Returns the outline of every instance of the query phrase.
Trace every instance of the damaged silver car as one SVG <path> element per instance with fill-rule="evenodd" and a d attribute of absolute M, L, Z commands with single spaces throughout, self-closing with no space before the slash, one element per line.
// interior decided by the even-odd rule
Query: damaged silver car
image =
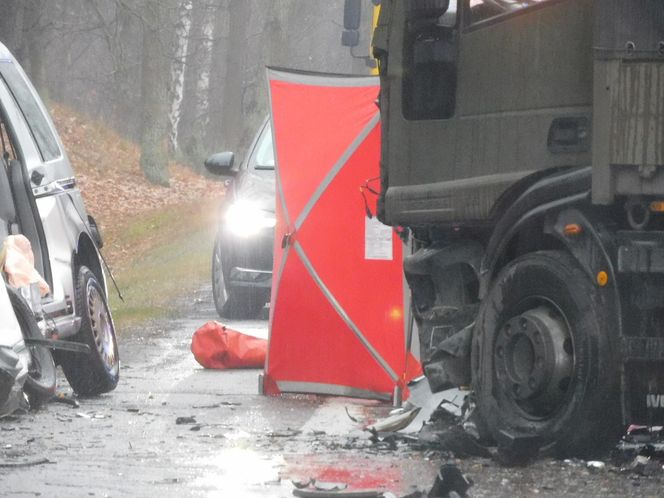
<path fill-rule="evenodd" d="M 99 251 L 102 243 L 95 221 L 87 214 L 71 165 L 47 111 L 22 69 L 10 52 L 0 43 L 0 208 L 0 249 L 16 236 L 29 240 L 35 269 L 46 284 L 38 291 L 23 289 L 22 294 L 32 313 L 46 344 L 50 343 L 56 360 L 61 366 L 70 385 L 79 395 L 94 395 L 114 390 L 119 379 L 119 358 L 114 326 L 107 300 L 106 282 Z M 75 342 L 79 347 L 65 347 Z"/>

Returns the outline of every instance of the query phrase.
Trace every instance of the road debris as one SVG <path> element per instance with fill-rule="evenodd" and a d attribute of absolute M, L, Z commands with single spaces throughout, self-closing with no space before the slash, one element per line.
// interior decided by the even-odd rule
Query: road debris
<path fill-rule="evenodd" d="M 384 495 L 383 491 L 377 490 L 354 490 L 332 491 L 328 491 L 306 488 L 304 489 L 297 489 L 293 490 L 293 496 L 301 498 L 382 498 Z"/>
<path fill-rule="evenodd" d="M 467 431 L 461 425 L 454 425 L 442 428 L 438 428 L 433 423 L 424 427 L 419 436 L 419 440 L 431 443 L 432 446 L 438 446 L 439 449 L 451 452 L 458 458 L 476 457 L 487 458 L 491 458 L 492 454 L 487 447 L 481 445 L 476 437 Z"/>
<path fill-rule="evenodd" d="M 428 495 L 428 498 L 451 498 L 457 496 L 461 498 L 468 497 L 467 492 L 473 484 L 472 480 L 468 479 L 455 465 L 449 464 L 445 464 L 441 466 L 433 486 Z"/>
<path fill-rule="evenodd" d="M 291 482 L 295 488 L 299 489 L 306 488 L 313 484 L 315 480 L 311 478 L 306 481 L 291 480 Z"/>
<path fill-rule="evenodd" d="M 53 402 L 64 404 L 68 405 L 75 408 L 79 408 L 80 404 L 77 400 L 70 396 L 69 396 L 64 393 L 57 393 L 52 399 Z"/>
<path fill-rule="evenodd" d="M 187 425 L 196 424 L 197 422 L 195 418 L 195 416 L 180 416 L 182 417 L 177 417 L 175 421 L 176 425 Z"/>
<path fill-rule="evenodd" d="M 352 416 L 351 415 L 348 409 L 348 407 L 344 407 L 345 411 L 347 415 L 350 420 L 356 423 L 359 423 L 362 422 L 358 419 Z"/>
<path fill-rule="evenodd" d="M 35 466 L 39 465 L 56 463 L 46 458 L 40 458 L 35 460 L 28 460 L 13 462 L 0 462 L 0 468 L 15 468 Z"/>
<path fill-rule="evenodd" d="M 421 407 L 415 407 L 388 417 L 369 426 L 364 429 L 374 434 L 384 432 L 396 432 L 408 426 L 421 410 Z"/>
<path fill-rule="evenodd" d="M 313 484 L 314 488 L 321 491 L 341 491 L 347 489 L 348 485 L 346 483 L 332 482 L 328 482 L 315 480 Z"/>

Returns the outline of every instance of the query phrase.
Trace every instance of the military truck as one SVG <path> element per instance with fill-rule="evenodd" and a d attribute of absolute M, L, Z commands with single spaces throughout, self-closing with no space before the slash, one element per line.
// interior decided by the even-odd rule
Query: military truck
<path fill-rule="evenodd" d="M 616 443 L 626 424 L 664 424 L 664 1 L 652 0 L 384 0 L 372 45 L 381 77 L 382 148 L 379 217 L 385 223 L 410 229 L 415 251 L 403 264 L 411 291 L 426 374 L 433 391 L 456 385 L 470 387 L 481 436 L 496 443 L 503 454 L 518 459 L 536 454 L 583 455 Z"/>

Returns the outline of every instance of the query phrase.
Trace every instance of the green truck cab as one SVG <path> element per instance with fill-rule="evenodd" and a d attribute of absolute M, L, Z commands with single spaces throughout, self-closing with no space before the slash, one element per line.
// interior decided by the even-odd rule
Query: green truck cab
<path fill-rule="evenodd" d="M 434 391 L 453 386 L 470 386 L 482 437 L 494 441 L 507 456 L 522 457 L 544 452 L 560 455 L 582 455 L 616 442 L 625 425 L 664 423 L 664 28 L 664 2 L 644 0 L 384 0 L 372 43 L 381 78 L 382 147 L 379 216 L 386 224 L 410 228 L 415 251 L 403 263 L 411 290 L 426 375 Z"/>

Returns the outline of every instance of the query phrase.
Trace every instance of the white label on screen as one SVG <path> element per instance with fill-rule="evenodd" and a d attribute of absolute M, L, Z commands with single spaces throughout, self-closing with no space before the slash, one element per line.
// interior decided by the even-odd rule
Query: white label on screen
<path fill-rule="evenodd" d="M 365 217 L 365 259 L 370 260 L 393 260 L 393 254 L 392 227 L 384 225 L 376 218 L 371 218 Z"/>

